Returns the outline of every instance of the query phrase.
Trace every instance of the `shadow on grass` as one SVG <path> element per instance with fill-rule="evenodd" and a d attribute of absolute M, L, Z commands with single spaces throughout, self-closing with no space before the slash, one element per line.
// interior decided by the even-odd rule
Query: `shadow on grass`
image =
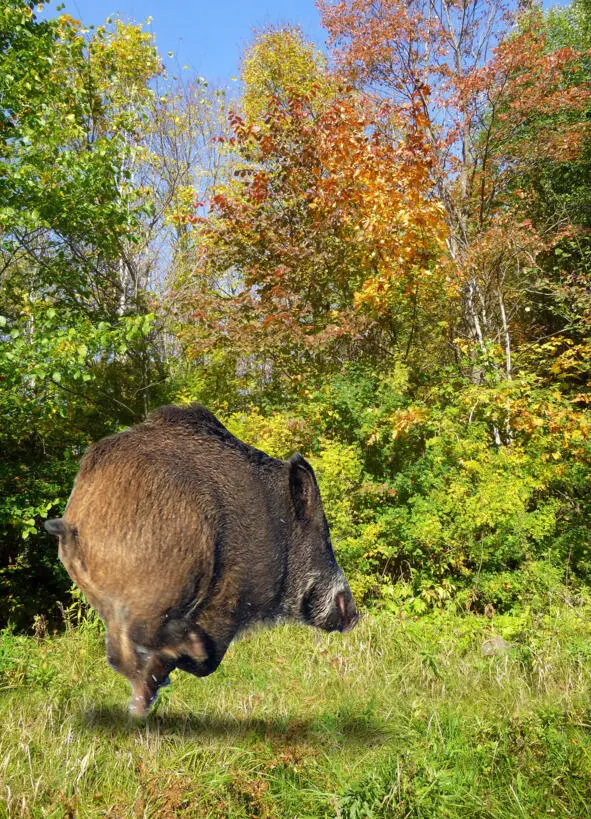
<path fill-rule="evenodd" d="M 96 707 L 80 711 L 77 720 L 81 731 L 95 734 L 100 731 L 112 736 L 133 735 L 147 730 L 163 734 L 191 737 L 225 738 L 254 737 L 262 741 L 277 740 L 294 744 L 327 739 L 333 741 L 337 739 L 346 744 L 380 744 L 388 740 L 389 733 L 383 721 L 370 714 L 353 715 L 349 713 L 324 713 L 303 717 L 237 717 L 214 714 L 194 714 L 182 712 L 153 713 L 145 719 L 134 719 L 123 706 L 114 705 Z"/>

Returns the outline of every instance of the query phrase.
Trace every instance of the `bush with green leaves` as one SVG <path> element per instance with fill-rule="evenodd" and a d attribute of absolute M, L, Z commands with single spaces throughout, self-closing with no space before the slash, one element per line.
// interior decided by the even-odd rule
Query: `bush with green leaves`
<path fill-rule="evenodd" d="M 302 403 L 297 416 L 287 411 L 264 417 L 258 410 L 233 417 L 231 427 L 236 434 L 275 455 L 286 457 L 299 445 L 316 470 L 337 553 L 358 597 L 399 611 L 402 607 L 413 613 L 451 604 L 482 611 L 488 606 L 497 611 L 508 610 L 522 600 L 532 576 L 529 568 L 538 564 L 556 567 L 563 579 L 584 583 L 589 564 L 589 468 L 591 461 L 588 415 L 574 410 L 567 397 L 532 380 L 490 386 L 456 385 L 451 400 L 449 383 L 427 393 L 410 385 L 402 367 L 384 379 L 353 369 L 336 378 Z M 494 444 L 491 425 L 502 425 L 509 439 L 502 447 Z"/>

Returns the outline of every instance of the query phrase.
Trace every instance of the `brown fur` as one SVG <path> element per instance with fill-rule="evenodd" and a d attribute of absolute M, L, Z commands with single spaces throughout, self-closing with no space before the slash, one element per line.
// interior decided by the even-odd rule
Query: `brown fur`
<path fill-rule="evenodd" d="M 107 652 L 110 663 L 130 680 L 133 691 L 131 710 L 143 715 L 175 666 L 200 676 L 216 669 L 234 635 L 249 623 L 291 616 L 301 619 L 307 593 L 308 621 L 325 628 L 344 628 L 357 619 L 349 589 L 334 559 L 313 469 L 299 456 L 286 463 L 272 458 L 234 438 L 208 410 L 196 404 L 189 408 L 165 407 L 152 414 L 143 424 L 97 443 L 84 456 L 63 520 L 47 522 L 48 531 L 60 535 L 59 555 L 70 575 L 105 621 L 107 632 Z M 347 610 L 320 599 L 323 572 L 329 596 L 331 582 L 348 593 Z M 330 550 L 328 562 L 315 553 L 320 542 Z M 314 605 L 326 621 L 314 623 Z"/>

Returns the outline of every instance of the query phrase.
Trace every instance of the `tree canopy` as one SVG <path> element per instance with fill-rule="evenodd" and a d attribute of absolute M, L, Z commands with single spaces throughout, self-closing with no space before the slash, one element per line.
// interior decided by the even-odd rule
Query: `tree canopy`
<path fill-rule="evenodd" d="M 64 508 L 79 456 L 90 442 L 140 420 L 151 408 L 170 401 L 207 403 L 243 438 L 281 458 L 303 449 L 316 467 L 337 551 L 359 597 L 398 612 L 418 613 L 434 606 L 505 610 L 516 604 L 531 566 L 548 566 L 572 583 L 585 583 L 589 568 L 590 371 L 591 156 L 590 13 L 586 0 L 550 12 L 489 0 L 318 0 L 329 38 L 324 52 L 291 26 L 258 31 L 243 53 L 240 93 L 233 95 L 197 76 L 168 77 L 150 35 L 139 25 L 116 20 L 92 30 L 67 15 L 40 21 L 32 2 L 6 0 L 0 12 L 0 619 L 23 626 L 41 609 L 54 618 L 68 586 L 41 521 Z"/>

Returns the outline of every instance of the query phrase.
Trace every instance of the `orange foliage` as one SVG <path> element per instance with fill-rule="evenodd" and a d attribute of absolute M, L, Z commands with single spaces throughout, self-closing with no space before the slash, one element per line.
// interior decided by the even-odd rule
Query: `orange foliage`
<path fill-rule="evenodd" d="M 232 115 L 233 138 L 232 149 L 240 157 L 233 184 L 213 196 L 209 219 L 194 219 L 200 232 L 200 271 L 193 285 L 202 282 L 199 317 L 213 315 L 224 335 L 247 347 L 296 343 L 323 344 L 346 336 L 359 339 L 392 305 L 392 300 L 416 299 L 419 286 L 427 291 L 446 237 L 442 209 L 429 192 L 429 155 L 419 126 L 402 131 L 398 122 L 389 117 L 389 129 L 398 133 L 395 141 L 383 134 L 383 124 L 367 98 L 347 92 L 327 102 L 318 114 L 318 102 L 303 96 L 269 101 L 263 128 L 246 122 L 237 114 Z M 213 270 L 218 283 L 226 274 L 233 278 L 233 291 L 212 284 Z"/>

